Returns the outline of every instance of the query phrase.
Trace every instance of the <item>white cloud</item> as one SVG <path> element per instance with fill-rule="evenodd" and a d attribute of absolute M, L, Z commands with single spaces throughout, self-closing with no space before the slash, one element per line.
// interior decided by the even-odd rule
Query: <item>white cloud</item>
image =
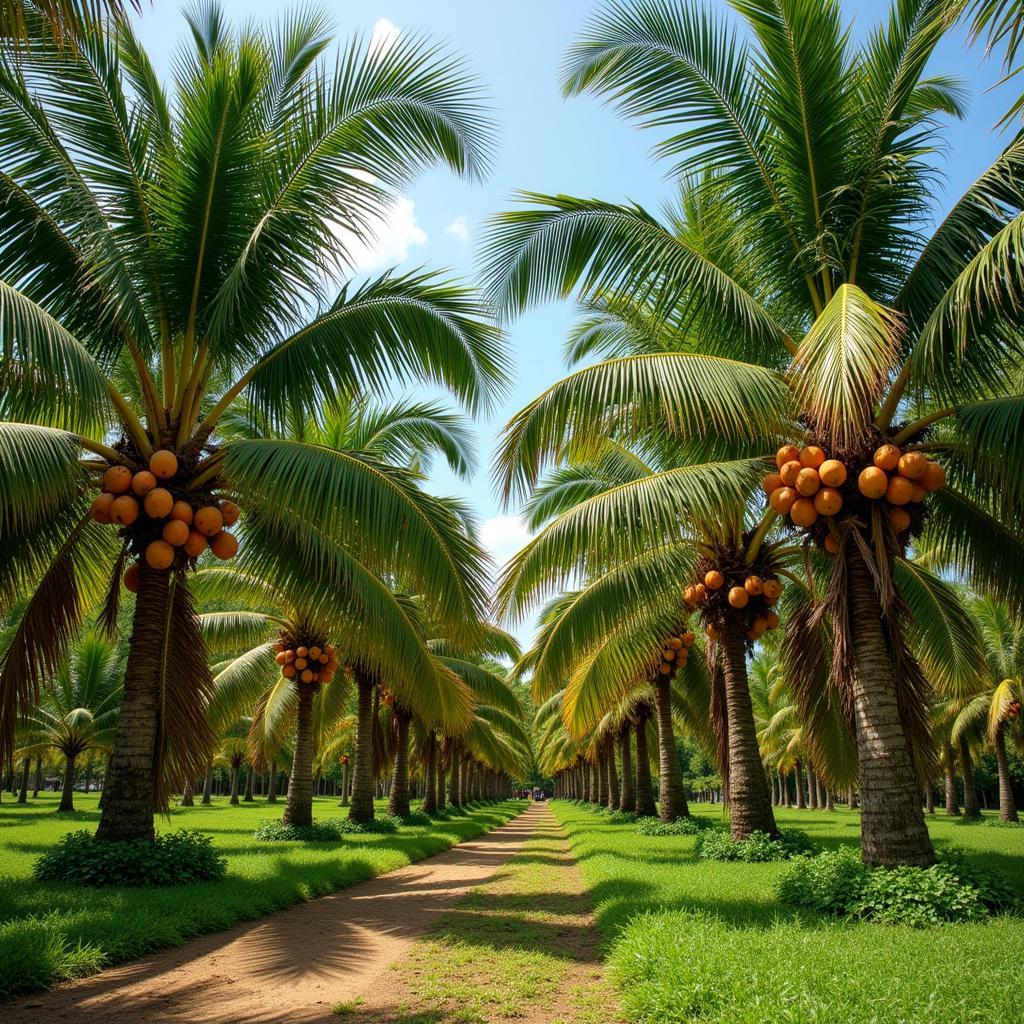
<path fill-rule="evenodd" d="M 411 199 L 400 195 L 372 231 L 372 237 L 358 238 L 340 225 L 335 228 L 345 247 L 353 272 L 357 274 L 395 266 L 407 260 L 411 249 L 424 246 L 429 238 L 416 220 L 415 205 Z"/>
<path fill-rule="evenodd" d="M 455 238 L 462 244 L 466 244 L 469 239 L 469 231 L 465 215 L 460 214 L 450 223 L 444 228 L 445 234 Z"/>
<path fill-rule="evenodd" d="M 483 521 L 479 531 L 480 543 L 489 553 L 498 567 L 502 566 L 532 538 L 530 532 L 523 520 L 517 516 L 496 516 Z"/>
<path fill-rule="evenodd" d="M 380 17 L 375 24 L 370 42 L 370 52 L 378 56 L 383 56 L 391 50 L 401 35 L 401 30 L 394 24 L 386 18 Z"/>

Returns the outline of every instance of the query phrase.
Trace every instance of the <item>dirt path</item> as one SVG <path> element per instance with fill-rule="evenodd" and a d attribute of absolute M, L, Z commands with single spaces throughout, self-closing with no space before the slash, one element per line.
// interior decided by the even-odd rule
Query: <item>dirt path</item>
<path fill-rule="evenodd" d="M 552 820 L 546 807 L 533 805 L 519 817 L 476 840 L 465 842 L 437 856 L 274 915 L 189 942 L 182 946 L 0 1008 L 3 1024 L 141 1024 L 183 1024 L 265 1024 L 338 1021 L 331 1007 L 363 999 L 396 982 L 389 965 L 406 957 L 436 919 L 470 891 L 488 880 L 524 845 L 542 820 Z"/>

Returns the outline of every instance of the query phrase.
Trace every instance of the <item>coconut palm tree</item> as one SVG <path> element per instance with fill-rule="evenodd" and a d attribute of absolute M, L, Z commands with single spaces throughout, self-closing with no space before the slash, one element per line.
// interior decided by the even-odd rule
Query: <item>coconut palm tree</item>
<path fill-rule="evenodd" d="M 746 0 L 736 5 L 753 40 L 746 43 L 724 19 L 695 7 L 659 2 L 608 4 L 591 20 L 565 61 L 565 90 L 603 95 L 630 118 L 666 132 L 657 154 L 674 159 L 673 172 L 694 179 L 682 209 L 660 220 L 639 207 L 563 196 L 525 194 L 525 207 L 495 218 L 486 243 L 487 280 L 498 306 L 509 315 L 538 300 L 575 294 L 596 307 L 602 343 L 631 338 L 630 349 L 556 383 L 508 423 L 498 456 L 501 481 L 510 498 L 530 490 L 549 461 L 604 439 L 666 430 L 699 454 L 691 469 L 642 489 L 646 517 L 686 516 L 728 486 L 737 488 L 751 463 L 735 464 L 736 453 L 763 457 L 787 440 L 831 454 L 846 467 L 842 512 L 798 528 L 837 550 L 821 613 L 834 631 L 832 674 L 854 716 L 859 758 L 863 856 L 873 864 L 929 864 L 935 858 L 919 802 L 919 779 L 935 773 L 924 708 L 925 680 L 908 647 L 906 607 L 891 580 L 910 539 L 956 563 L 977 589 L 1003 596 L 1015 609 L 1024 604 L 1017 419 L 1024 402 L 1015 370 L 1023 339 L 1013 319 L 1022 283 L 1017 250 L 1024 232 L 1024 137 L 1017 137 L 953 207 L 929 238 L 925 230 L 942 133 L 936 114 L 960 115 L 962 90 L 950 78 L 924 78 L 925 65 L 949 26 L 948 6 L 940 0 L 900 0 L 887 21 L 856 46 L 834 1 Z M 926 468 L 922 453 L 942 463 L 947 484 L 913 506 L 910 526 L 860 491 L 860 473 L 886 443 L 914 451 L 907 472 Z M 668 329 L 675 341 L 654 351 L 642 341 Z M 937 466 L 928 481 L 939 488 L 944 474 Z"/>
<path fill-rule="evenodd" d="M 430 273 L 386 274 L 356 286 L 333 286 L 356 244 L 369 238 L 397 190 L 422 168 L 440 163 L 473 178 L 487 169 L 491 134 L 466 65 L 421 38 L 403 38 L 386 50 L 357 39 L 328 67 L 322 57 L 330 43 L 325 16 L 308 10 L 285 19 L 272 34 L 254 26 L 234 33 L 216 5 L 206 4 L 187 13 L 193 43 L 180 54 L 169 96 L 126 20 L 106 34 L 90 23 L 74 27 L 74 47 L 64 46 L 44 20 L 27 18 L 28 42 L 7 48 L 0 72 L 0 338 L 0 534 L 0 593 L 33 595 L 0 668 L 0 757 L 8 754 L 15 723 L 33 705 L 41 675 L 54 669 L 87 608 L 102 600 L 112 621 L 125 566 L 136 592 L 120 734 L 109 764 L 99 838 L 151 838 L 153 809 L 205 770 L 213 746 L 204 711 L 213 689 L 186 574 L 209 532 L 244 509 L 243 561 L 248 572 L 287 581 L 305 609 L 330 608 L 340 620 L 354 605 L 386 631 L 398 610 L 369 565 L 385 557 L 405 565 L 416 590 L 453 629 L 476 619 L 475 598 L 451 578 L 450 553 L 435 544 L 440 505 L 413 500 L 414 476 L 309 443 L 272 437 L 223 439 L 218 428 L 239 397 L 280 428 L 309 416 L 335 393 L 380 392 L 396 381 L 442 384 L 471 410 L 483 406 L 503 378 L 500 336 L 470 291 Z M 399 675 L 421 660 L 403 626 L 382 661 Z M 164 487 L 144 515 L 131 493 L 112 514 L 113 491 L 151 489 L 157 469 Z M 202 518 L 179 548 L 163 536 L 166 498 L 174 519 Z M 224 530 L 214 550 L 229 557 L 238 543 Z"/>
<path fill-rule="evenodd" d="M 21 743 L 19 753 L 27 763 L 32 756 L 41 757 L 55 752 L 64 759 L 62 796 L 58 812 L 74 811 L 73 797 L 77 766 L 82 754 L 107 753 L 112 749 L 122 697 L 122 678 L 124 667 L 115 647 L 100 635 L 90 633 L 82 636 L 68 651 L 63 662 L 42 691 L 40 704 L 30 711 L 19 736 Z M 23 788 L 27 789 L 27 772 Z"/>
<path fill-rule="evenodd" d="M 32 0 L 31 4 L 23 0 L 0 0 L 0 40 L 27 40 L 30 26 L 39 18 L 45 19 L 52 27 L 58 38 L 66 39 L 68 45 L 73 45 L 74 36 L 83 21 L 101 22 L 105 19 L 124 16 L 129 6 L 137 11 L 141 10 L 141 0 L 129 0 L 128 5 L 119 0 Z"/>

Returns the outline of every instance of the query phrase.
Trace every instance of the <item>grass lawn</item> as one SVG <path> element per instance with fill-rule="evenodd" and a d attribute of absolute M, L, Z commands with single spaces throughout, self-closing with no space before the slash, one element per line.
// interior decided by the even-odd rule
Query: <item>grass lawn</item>
<path fill-rule="evenodd" d="M 180 944 L 192 936 L 228 927 L 239 920 L 253 919 L 422 859 L 506 822 L 524 806 L 515 800 L 471 809 L 467 814 L 424 826 L 404 826 L 394 835 L 352 835 L 337 843 L 258 843 L 251 835 L 259 822 L 282 815 L 284 802 L 269 806 L 261 800 L 231 808 L 224 796 L 208 807 L 174 808 L 169 821 L 158 820 L 159 829 L 192 828 L 209 833 L 229 864 L 224 881 L 161 889 L 88 889 L 34 881 L 30 875 L 35 858 L 66 832 L 96 827 L 98 795 L 75 795 L 76 814 L 57 816 L 58 794 L 44 793 L 27 805 L 0 804 L 0 998 L 48 986 L 58 980 L 83 975 L 156 949 Z M 336 798 L 317 798 L 313 816 L 323 818 L 345 815 Z M 378 813 L 384 813 L 385 802 L 378 803 Z"/>
<path fill-rule="evenodd" d="M 697 862 L 692 837 L 647 838 L 636 835 L 635 825 L 611 825 L 589 810 L 556 801 L 552 807 L 565 829 L 595 902 L 613 978 L 619 984 L 628 1019 L 645 1024 L 714 1024 L 922 1024 L 971 1024 L 1024 1021 L 1019 965 L 1024 943 L 1024 919 L 1003 917 L 981 924 L 947 926 L 923 930 L 830 920 L 796 913 L 777 901 L 774 886 L 785 865 Z M 968 825 L 937 815 L 929 824 L 937 845 L 960 847 L 986 866 L 1004 871 L 1024 892 L 1024 830 Z M 776 811 L 780 825 L 803 829 L 820 849 L 857 843 L 859 823 L 857 812 Z M 721 810 L 694 805 L 693 811 L 721 821 Z"/>

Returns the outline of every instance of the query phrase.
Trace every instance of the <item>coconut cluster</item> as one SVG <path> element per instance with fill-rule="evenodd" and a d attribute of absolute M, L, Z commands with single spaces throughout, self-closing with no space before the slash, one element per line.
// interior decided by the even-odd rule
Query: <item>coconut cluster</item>
<path fill-rule="evenodd" d="M 811 530 L 819 520 L 832 518 L 852 501 L 884 501 L 895 532 L 899 534 L 909 529 L 913 520 L 907 506 L 921 503 L 928 492 L 940 489 L 946 480 L 943 468 L 920 452 L 903 452 L 895 445 L 887 442 L 876 447 L 870 454 L 870 464 L 864 465 L 867 453 L 851 462 L 828 456 L 821 447 L 810 445 L 800 449 L 793 445 L 782 446 L 776 454 L 777 471 L 766 475 L 763 485 L 773 511 L 789 517 L 795 527 Z M 831 532 L 825 532 L 823 543 L 832 554 L 838 550 L 838 542 Z"/>
<path fill-rule="evenodd" d="M 1014 701 L 1010 703 L 1007 713 L 1007 718 L 1014 720 L 1018 718 L 1020 714 L 1022 706 L 1020 701 Z"/>
<path fill-rule="evenodd" d="M 133 542 L 133 547 L 153 570 L 168 570 L 177 562 L 196 559 L 209 547 L 216 557 L 223 560 L 231 559 L 238 551 L 237 538 L 227 530 L 239 519 L 238 506 L 227 500 L 200 501 L 183 488 L 176 454 L 167 450 L 157 450 L 149 459 L 148 468 L 134 472 L 126 465 L 112 465 L 103 473 L 101 494 L 93 501 L 90 512 L 96 522 L 120 526 Z M 133 592 L 138 590 L 140 567 L 136 562 L 125 572 L 124 585 Z"/>
<path fill-rule="evenodd" d="M 693 645 L 695 637 L 691 631 L 684 631 L 669 638 L 660 653 L 659 673 L 664 676 L 668 676 L 686 666 L 689 654 L 689 650 Z"/>
<path fill-rule="evenodd" d="M 315 685 L 330 683 L 338 666 L 336 651 L 332 645 L 321 638 L 300 638 L 283 631 L 279 639 L 274 645 L 275 661 L 281 668 L 281 676 L 300 684 Z"/>
<path fill-rule="evenodd" d="M 684 600 L 688 608 L 699 608 L 708 638 L 719 639 L 724 621 L 739 619 L 748 640 L 754 641 L 780 625 L 780 617 L 772 608 L 781 596 L 783 588 L 781 582 L 773 577 L 765 578 L 742 569 L 707 567 L 702 581 L 684 588 Z"/>

